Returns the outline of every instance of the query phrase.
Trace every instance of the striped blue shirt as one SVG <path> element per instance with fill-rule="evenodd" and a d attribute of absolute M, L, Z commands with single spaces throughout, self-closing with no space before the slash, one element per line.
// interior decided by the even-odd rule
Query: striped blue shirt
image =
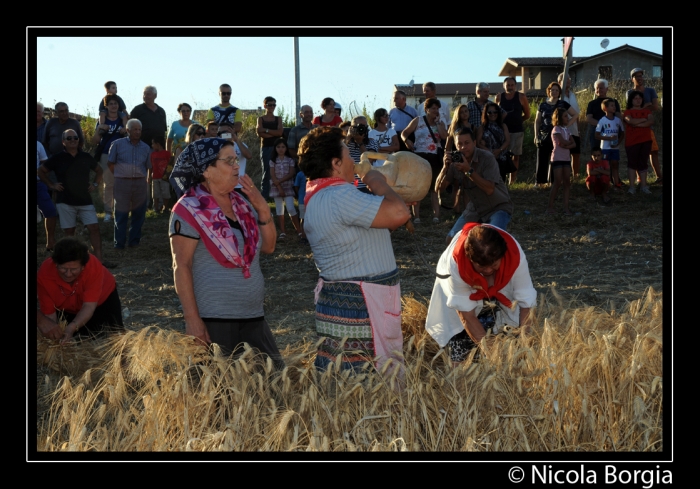
<path fill-rule="evenodd" d="M 358 192 L 352 183 L 324 188 L 312 197 L 306 209 L 304 227 L 314 255 L 315 263 L 323 280 L 346 280 L 356 277 L 374 276 L 387 273 L 396 269 L 396 262 L 388 229 L 378 229 L 370 227 L 379 210 L 383 197 Z"/>

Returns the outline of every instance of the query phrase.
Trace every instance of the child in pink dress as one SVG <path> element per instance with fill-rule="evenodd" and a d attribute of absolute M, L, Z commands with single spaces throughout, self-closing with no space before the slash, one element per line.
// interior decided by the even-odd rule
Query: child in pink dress
<path fill-rule="evenodd" d="M 295 175 L 294 160 L 287 153 L 288 149 L 284 140 L 280 138 L 275 141 L 275 149 L 276 157 L 269 162 L 270 174 L 270 197 L 274 198 L 276 207 L 276 211 L 280 233 L 277 240 L 283 240 L 286 238 L 284 216 L 285 204 L 286 202 L 287 211 L 297 232 L 300 239 L 304 236 L 301 231 L 301 225 L 294 204 L 294 196 L 293 183 Z"/>
<path fill-rule="evenodd" d="M 553 128 L 552 135 L 553 149 L 551 159 L 551 169 L 553 182 L 548 205 L 547 214 L 554 214 L 554 204 L 559 189 L 563 184 L 563 196 L 564 214 L 568 215 L 572 214 L 569 208 L 569 199 L 571 183 L 570 181 L 571 173 L 570 150 L 577 145 L 571 136 L 567 127 L 569 122 L 569 115 L 565 109 L 558 108 L 553 112 L 552 119 Z"/>

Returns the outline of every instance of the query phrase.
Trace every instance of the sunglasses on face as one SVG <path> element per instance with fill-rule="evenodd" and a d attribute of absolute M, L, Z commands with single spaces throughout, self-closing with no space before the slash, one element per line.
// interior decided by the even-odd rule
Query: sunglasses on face
<path fill-rule="evenodd" d="M 205 132 L 196 132 L 195 135 L 198 136 L 204 136 L 205 134 Z"/>
<path fill-rule="evenodd" d="M 266 106 L 271 107 L 277 106 L 276 105 L 276 103 L 267 103 Z"/>
<path fill-rule="evenodd" d="M 230 91 L 226 92 L 220 92 L 222 96 L 223 95 L 230 96 L 232 92 Z"/>
<path fill-rule="evenodd" d="M 75 136 L 67 136 L 69 137 L 65 137 L 64 140 L 71 141 L 75 140 L 76 141 L 80 140 L 79 139 L 79 137 Z"/>
<path fill-rule="evenodd" d="M 489 111 L 488 110 L 487 115 L 497 115 L 497 112 L 495 111 Z"/>

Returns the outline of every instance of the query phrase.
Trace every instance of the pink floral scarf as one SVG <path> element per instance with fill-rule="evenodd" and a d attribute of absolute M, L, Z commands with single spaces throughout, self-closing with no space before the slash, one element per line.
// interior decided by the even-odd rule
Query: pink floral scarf
<path fill-rule="evenodd" d="M 237 240 L 223 212 L 202 184 L 192 186 L 171 210 L 200 232 L 201 237 L 208 250 L 218 263 L 227 268 L 242 268 L 244 278 L 250 278 L 251 274 L 249 268 L 255 256 L 260 236 L 255 214 L 246 200 L 234 191 L 229 194 L 234 213 L 241 227 L 244 238 L 244 254 L 240 255 Z"/>

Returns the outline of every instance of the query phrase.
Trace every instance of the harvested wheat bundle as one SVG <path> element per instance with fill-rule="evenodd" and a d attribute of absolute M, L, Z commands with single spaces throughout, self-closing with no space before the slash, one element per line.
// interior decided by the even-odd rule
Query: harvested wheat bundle
<path fill-rule="evenodd" d="M 103 363 L 104 353 L 103 348 L 108 341 L 106 338 L 82 339 L 77 338 L 73 341 L 62 345 L 55 341 L 44 337 L 37 327 L 36 335 L 37 341 L 37 366 L 46 368 L 61 375 L 79 376 L 88 370 L 96 367 Z M 58 324 L 61 331 L 65 331 L 66 321 L 61 319 Z"/>

